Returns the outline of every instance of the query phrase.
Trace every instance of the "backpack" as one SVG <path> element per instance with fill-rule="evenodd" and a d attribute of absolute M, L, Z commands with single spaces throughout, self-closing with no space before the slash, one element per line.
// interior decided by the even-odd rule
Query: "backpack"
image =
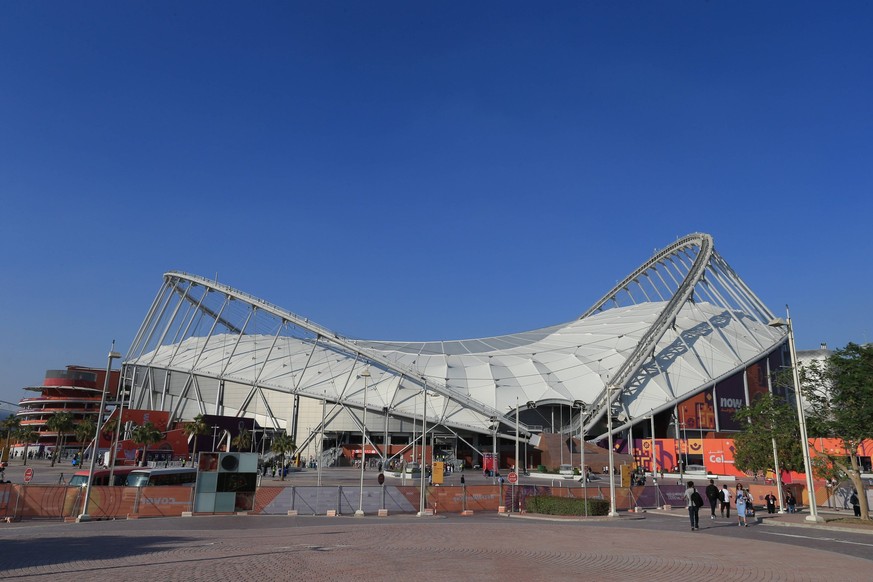
<path fill-rule="evenodd" d="M 692 504 L 696 507 L 702 507 L 704 504 L 703 500 L 700 494 L 695 490 L 691 495 L 691 500 Z"/>

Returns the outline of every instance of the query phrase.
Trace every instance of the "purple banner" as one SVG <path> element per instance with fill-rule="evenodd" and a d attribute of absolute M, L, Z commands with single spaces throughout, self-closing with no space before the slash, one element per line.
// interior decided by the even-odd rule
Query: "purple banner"
<path fill-rule="evenodd" d="M 745 392 L 742 374 L 737 374 L 717 384 L 715 390 L 720 431 L 739 431 L 741 427 L 740 423 L 734 419 L 734 414 L 742 407 L 746 405 Z"/>

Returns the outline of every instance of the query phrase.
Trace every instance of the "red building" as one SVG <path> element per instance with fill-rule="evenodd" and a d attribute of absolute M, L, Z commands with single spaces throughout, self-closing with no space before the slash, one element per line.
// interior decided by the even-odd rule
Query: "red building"
<path fill-rule="evenodd" d="M 96 421 L 101 399 L 106 373 L 105 369 L 92 368 L 79 366 L 67 366 L 66 370 L 48 370 L 42 385 L 28 387 L 24 390 L 40 393 L 38 396 L 21 399 L 19 403 L 20 408 L 16 415 L 21 419 L 21 426 L 33 429 L 38 436 L 30 445 L 54 447 L 58 434 L 48 429 L 47 422 L 57 412 L 69 412 L 76 424 L 89 417 Z M 120 371 L 114 369 L 110 374 L 107 398 L 107 403 L 114 403 L 119 384 Z M 75 437 L 70 433 L 66 440 L 66 445 L 71 448 L 79 448 L 80 443 L 75 442 Z M 23 449 L 24 443 L 19 443 L 19 449 Z"/>

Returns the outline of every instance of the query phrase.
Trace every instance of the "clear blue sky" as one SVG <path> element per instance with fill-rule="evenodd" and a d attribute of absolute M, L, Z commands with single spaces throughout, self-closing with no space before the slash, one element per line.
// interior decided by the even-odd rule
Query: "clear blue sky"
<path fill-rule="evenodd" d="M 103 366 L 112 338 L 126 351 L 168 269 L 214 277 L 351 336 L 375 339 L 458 339 L 530 329 L 573 319 L 657 249 L 692 231 L 710 232 L 718 250 L 775 312 L 791 304 L 800 349 L 873 340 L 870 225 L 873 187 L 873 4 L 851 0 L 844 2 L 311 2 L 3 2 L 0 6 L 0 268 L 0 400 L 18 400 L 23 386 L 41 382 L 45 370 L 71 364 Z"/>

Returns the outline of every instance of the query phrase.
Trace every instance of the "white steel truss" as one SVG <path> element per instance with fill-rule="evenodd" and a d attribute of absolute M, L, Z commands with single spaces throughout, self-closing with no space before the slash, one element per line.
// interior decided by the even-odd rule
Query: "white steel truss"
<path fill-rule="evenodd" d="M 608 406 L 625 413 L 625 427 L 663 410 L 737 372 L 778 348 L 785 340 L 784 331 L 766 325 L 774 316 L 715 250 L 710 235 L 693 233 L 660 250 L 574 321 L 526 332 L 480 339 L 428 342 L 391 342 L 351 339 L 284 309 L 216 281 L 180 272 L 168 272 L 136 336 L 124 364 L 125 381 L 132 386 L 132 405 L 172 410 L 173 420 L 204 412 L 259 417 L 275 429 L 288 422 L 296 397 L 325 401 L 343 408 L 361 410 L 366 400 L 368 410 L 408 419 L 421 418 L 418 400 L 427 400 L 427 423 L 457 430 L 490 435 L 495 425 L 515 428 L 514 405 L 585 403 L 594 413 L 585 416 L 588 430 L 596 426 Z M 361 371 L 369 368 L 366 399 Z M 522 434 L 529 434 L 531 427 L 521 426 Z"/>

